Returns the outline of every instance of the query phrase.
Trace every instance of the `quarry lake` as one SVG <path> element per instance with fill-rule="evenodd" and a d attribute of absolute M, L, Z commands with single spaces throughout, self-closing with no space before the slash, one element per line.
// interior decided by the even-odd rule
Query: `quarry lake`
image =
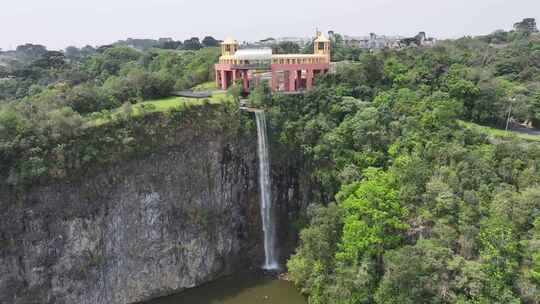
<path fill-rule="evenodd" d="M 294 287 L 292 283 L 259 274 L 250 274 L 242 273 L 217 280 L 208 284 L 187 290 L 179 294 L 150 301 L 143 304 L 260 304 L 306 304 L 307 300 Z"/>

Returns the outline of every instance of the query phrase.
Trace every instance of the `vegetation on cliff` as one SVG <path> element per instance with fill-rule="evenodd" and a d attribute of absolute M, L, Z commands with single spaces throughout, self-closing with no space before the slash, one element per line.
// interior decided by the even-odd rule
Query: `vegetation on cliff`
<path fill-rule="evenodd" d="M 208 99 L 168 98 L 174 90 L 186 89 L 198 84 L 205 84 L 210 78 L 212 66 L 219 52 L 214 47 L 197 51 L 151 50 L 143 52 L 122 46 L 102 48 L 96 53 L 88 55 L 81 52 L 78 57 L 68 57 L 62 53 L 47 51 L 26 65 L 11 65 L 9 74 L 16 77 L 0 79 L 0 177 L 2 186 L 16 186 L 54 178 L 63 178 L 91 166 L 113 162 L 131 152 L 139 152 L 158 147 L 159 143 L 167 145 L 167 136 L 172 136 L 184 113 L 190 113 L 195 116 L 187 118 L 196 122 L 201 110 L 210 120 L 219 110 L 232 111 L 223 95 Z M 225 104 L 208 111 L 206 106 L 199 110 L 189 109 L 190 105 L 207 105 L 217 101 Z M 235 120 L 215 118 L 215 123 L 231 124 Z M 141 141 L 144 133 L 149 142 Z"/>
<path fill-rule="evenodd" d="M 534 141 L 491 134 L 470 126 L 475 123 L 504 128 L 510 104 L 514 121 L 538 125 L 539 116 L 540 58 L 540 42 L 537 36 L 498 32 L 490 36 L 449 41 L 430 49 L 409 49 L 360 55 L 359 62 L 341 66 L 336 73 L 320 77 L 318 87 L 303 96 L 275 95 L 271 98 L 263 88 L 256 91 L 254 101 L 269 108 L 274 136 L 274 158 L 284 158 L 298 172 L 309 175 L 313 185 L 312 204 L 307 210 L 308 225 L 300 234 L 301 244 L 288 263 L 291 276 L 313 303 L 536 303 L 540 300 L 540 146 Z"/>

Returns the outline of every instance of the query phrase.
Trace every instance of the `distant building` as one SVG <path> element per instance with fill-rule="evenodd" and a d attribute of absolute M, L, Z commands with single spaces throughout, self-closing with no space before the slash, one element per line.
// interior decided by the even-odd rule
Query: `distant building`
<path fill-rule="evenodd" d="M 259 41 L 253 42 L 245 42 L 242 44 L 246 47 L 270 47 L 276 44 L 277 44 L 277 40 L 274 38 L 268 37 L 270 38 L 263 39 Z"/>
<path fill-rule="evenodd" d="M 369 36 L 344 36 L 344 42 L 347 46 L 368 49 L 399 48 L 399 41 L 405 37 L 398 36 L 392 36 L 378 35 L 371 32 Z"/>
<path fill-rule="evenodd" d="M 436 39 L 431 37 L 427 37 L 426 33 L 422 31 L 423 32 L 419 32 L 416 36 L 408 38 L 401 39 L 399 42 L 400 47 L 415 47 L 428 46 L 432 46 L 436 44 Z"/>
<path fill-rule="evenodd" d="M 260 40 L 260 43 L 270 44 L 274 44 L 278 42 L 277 41 L 275 38 L 271 38 L 271 37 L 269 38 L 265 38 L 267 39 Z"/>
<path fill-rule="evenodd" d="M 303 47 L 310 43 L 311 43 L 311 38 L 293 37 L 282 37 L 280 38 L 268 38 L 254 42 L 245 42 L 241 45 L 244 47 L 254 47 L 256 48 L 271 47 L 277 44 L 285 42 L 290 42 L 298 44 L 301 47 Z"/>
<path fill-rule="evenodd" d="M 311 38 L 303 37 L 305 38 L 299 37 L 283 37 L 277 39 L 277 43 L 286 42 L 290 42 L 295 43 L 301 46 L 301 47 L 311 42 Z"/>
<path fill-rule="evenodd" d="M 403 36 L 396 36 L 378 35 L 375 33 L 370 33 L 369 36 L 356 36 L 342 35 L 343 42 L 346 46 L 351 47 L 373 50 L 382 49 L 398 49 L 406 47 L 429 47 L 435 45 L 437 40 L 434 38 L 427 36 L 426 32 L 421 31 L 416 36 L 408 38 Z M 302 47 L 308 45 L 312 42 L 312 38 L 288 37 L 284 37 L 282 38 L 268 38 L 255 42 L 245 43 L 241 46 L 245 47 L 258 48 L 271 47 L 276 44 L 283 42 L 293 42 L 298 44 Z M 337 34 L 333 31 L 328 31 L 328 38 L 332 41 Z"/>
<path fill-rule="evenodd" d="M 526 18 L 519 22 L 515 23 L 514 26 L 514 30 L 520 32 L 528 32 L 530 33 L 535 32 L 539 32 L 536 22 L 534 18 Z"/>

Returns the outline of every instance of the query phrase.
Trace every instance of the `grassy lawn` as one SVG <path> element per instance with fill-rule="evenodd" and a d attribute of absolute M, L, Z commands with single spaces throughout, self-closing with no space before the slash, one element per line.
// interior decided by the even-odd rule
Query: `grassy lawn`
<path fill-rule="evenodd" d="M 507 132 L 504 130 L 491 127 L 483 126 L 470 122 L 460 121 L 460 124 L 468 128 L 475 129 L 480 131 L 493 137 L 504 138 L 508 139 L 509 138 L 517 138 L 525 140 L 530 141 L 540 142 L 540 136 L 538 135 L 529 134 L 515 131 L 509 131 Z"/>
<path fill-rule="evenodd" d="M 169 97 L 161 99 L 142 102 L 137 104 L 133 105 L 133 115 L 140 115 L 142 107 L 146 109 L 151 112 L 160 112 L 167 111 L 171 109 L 178 108 L 185 105 L 198 105 L 203 104 L 206 100 L 212 103 L 219 102 L 215 97 L 203 99 L 182 97 Z"/>
<path fill-rule="evenodd" d="M 211 104 L 217 104 L 223 102 L 228 98 L 226 93 L 216 93 L 210 98 L 199 98 L 177 97 L 170 97 L 138 103 L 132 106 L 132 116 L 138 116 L 145 113 L 158 112 L 164 112 L 179 108 L 186 106 L 197 105 L 201 105 L 207 102 Z M 117 118 L 122 114 L 122 107 L 120 107 L 111 111 L 110 115 L 89 115 L 87 122 L 87 126 L 99 126 Z"/>
<path fill-rule="evenodd" d="M 193 91 L 211 91 L 218 90 L 218 88 L 214 80 L 209 82 L 203 83 L 192 88 Z"/>

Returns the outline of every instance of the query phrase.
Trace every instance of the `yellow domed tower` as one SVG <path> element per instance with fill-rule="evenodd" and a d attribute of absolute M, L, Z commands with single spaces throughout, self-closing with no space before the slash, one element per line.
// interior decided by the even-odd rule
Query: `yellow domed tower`
<path fill-rule="evenodd" d="M 222 56 L 232 56 L 235 54 L 239 47 L 239 45 L 237 41 L 231 38 L 226 38 L 221 44 L 222 52 Z"/>
<path fill-rule="evenodd" d="M 317 55 L 324 55 L 327 63 L 330 63 L 331 54 L 330 47 L 331 41 L 323 34 L 319 32 L 317 32 L 317 37 L 314 42 L 314 54 Z"/>
<path fill-rule="evenodd" d="M 236 64 L 235 55 L 239 48 L 239 43 L 235 40 L 231 38 L 226 38 L 221 44 L 221 50 L 222 54 L 219 59 L 219 62 L 215 66 L 215 73 L 216 85 L 223 90 L 227 90 L 230 85 L 234 83 L 239 75 L 239 71 L 232 66 Z M 248 75 L 246 74 L 244 77 Z"/>

